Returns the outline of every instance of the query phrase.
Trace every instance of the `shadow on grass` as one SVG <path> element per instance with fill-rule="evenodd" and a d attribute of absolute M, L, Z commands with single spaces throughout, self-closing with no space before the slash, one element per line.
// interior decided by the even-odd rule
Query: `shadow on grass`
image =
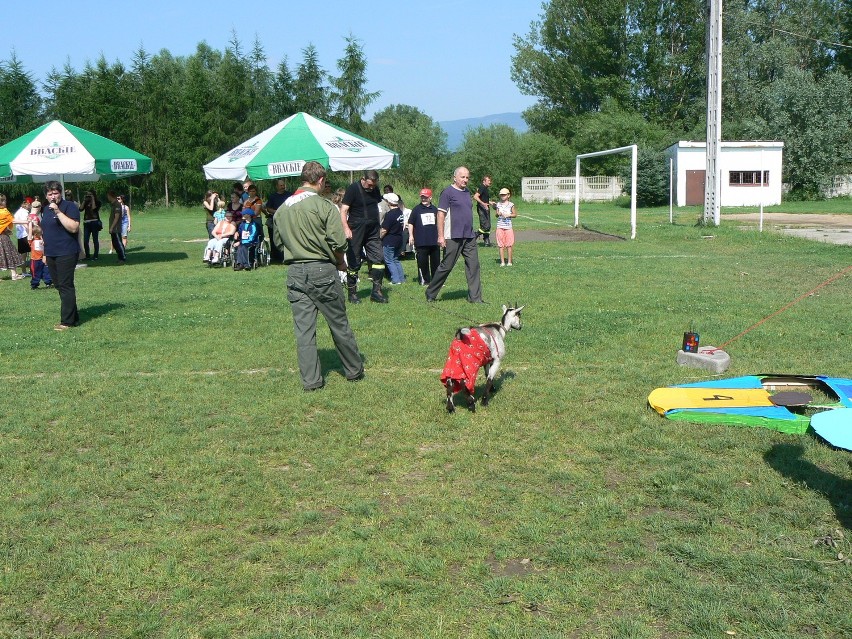
<path fill-rule="evenodd" d="M 626 241 L 627 238 L 623 236 L 598 230 L 590 227 L 585 224 L 580 224 L 580 228 L 584 231 L 600 236 L 598 239 L 602 240 L 619 241 Z"/>
<path fill-rule="evenodd" d="M 327 379 L 332 375 L 337 375 L 345 379 L 345 375 L 341 361 L 335 349 L 325 349 L 319 348 L 318 353 L 323 378 Z M 294 360 L 293 365 L 298 363 Z M 363 363 L 366 365 L 366 361 Z"/>
<path fill-rule="evenodd" d="M 173 262 L 188 259 L 188 254 L 182 251 L 178 252 L 153 252 L 145 251 L 144 245 L 140 245 L 131 247 L 127 249 L 128 260 L 126 265 Z M 88 267 L 93 268 L 110 267 L 120 265 L 116 256 L 107 254 L 100 256 L 97 262 L 89 262 Z"/>
<path fill-rule="evenodd" d="M 450 300 L 462 299 L 467 300 L 468 296 L 468 291 L 465 289 L 458 289 L 453 291 L 440 293 L 439 300 L 449 301 Z"/>
<path fill-rule="evenodd" d="M 80 323 L 83 324 L 109 314 L 126 306 L 124 304 L 116 303 L 110 303 L 108 304 L 103 304 L 80 309 Z"/>
<path fill-rule="evenodd" d="M 804 451 L 803 446 L 791 444 L 775 444 L 764 456 L 765 460 L 773 469 L 792 480 L 802 483 L 811 490 L 820 493 L 827 498 L 834 509 L 838 520 L 843 527 L 852 530 L 852 481 L 840 477 L 832 473 L 825 471 L 814 464 L 802 458 Z"/>
<path fill-rule="evenodd" d="M 516 373 L 511 370 L 500 370 L 494 380 L 490 400 L 493 400 L 500 390 L 504 382 L 512 380 L 516 377 Z M 478 402 L 483 398 L 487 378 L 482 376 L 478 376 L 478 382 L 475 394 Z"/>

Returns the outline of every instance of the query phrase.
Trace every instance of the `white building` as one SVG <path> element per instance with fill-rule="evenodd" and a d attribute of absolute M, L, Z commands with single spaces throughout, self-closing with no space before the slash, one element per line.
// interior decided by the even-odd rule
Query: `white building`
<path fill-rule="evenodd" d="M 721 171 L 721 206 L 766 206 L 780 204 L 782 196 L 782 156 L 784 143 L 776 141 L 722 141 L 720 151 L 719 164 Z M 706 142 L 680 141 L 666 149 L 666 157 L 673 159 L 675 201 L 677 206 L 704 205 L 706 161 Z"/>

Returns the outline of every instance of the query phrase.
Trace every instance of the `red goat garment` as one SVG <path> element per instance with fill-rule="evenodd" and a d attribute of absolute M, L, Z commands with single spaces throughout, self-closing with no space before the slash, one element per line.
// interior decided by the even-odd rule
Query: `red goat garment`
<path fill-rule="evenodd" d="M 447 360 L 440 379 L 443 385 L 447 385 L 448 379 L 453 383 L 452 392 L 458 392 L 464 385 L 469 393 L 473 394 L 479 369 L 484 365 L 492 361 L 490 349 L 476 330 L 472 330 L 468 334 L 453 340 L 450 346 Z"/>

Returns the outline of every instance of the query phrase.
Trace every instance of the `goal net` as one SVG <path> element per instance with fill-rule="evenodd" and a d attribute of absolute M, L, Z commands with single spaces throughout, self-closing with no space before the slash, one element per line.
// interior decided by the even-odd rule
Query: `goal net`
<path fill-rule="evenodd" d="M 574 227 L 579 227 L 580 187 L 581 182 L 580 176 L 581 159 L 620 153 L 631 152 L 631 239 L 635 239 L 636 235 L 636 197 L 637 175 L 637 144 L 627 146 L 577 155 L 576 159 L 575 182 L 575 204 Z"/>

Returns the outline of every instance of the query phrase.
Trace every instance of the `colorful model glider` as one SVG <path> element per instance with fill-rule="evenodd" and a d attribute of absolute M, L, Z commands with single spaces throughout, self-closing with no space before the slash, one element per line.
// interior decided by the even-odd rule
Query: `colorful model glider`
<path fill-rule="evenodd" d="M 757 375 L 707 381 L 655 389 L 648 397 L 649 404 L 659 413 L 669 419 L 697 422 L 764 427 L 787 433 L 802 434 L 810 427 L 828 442 L 836 447 L 852 450 L 852 379 L 836 378 L 824 376 L 768 375 Z M 812 395 L 819 396 L 815 401 Z"/>

